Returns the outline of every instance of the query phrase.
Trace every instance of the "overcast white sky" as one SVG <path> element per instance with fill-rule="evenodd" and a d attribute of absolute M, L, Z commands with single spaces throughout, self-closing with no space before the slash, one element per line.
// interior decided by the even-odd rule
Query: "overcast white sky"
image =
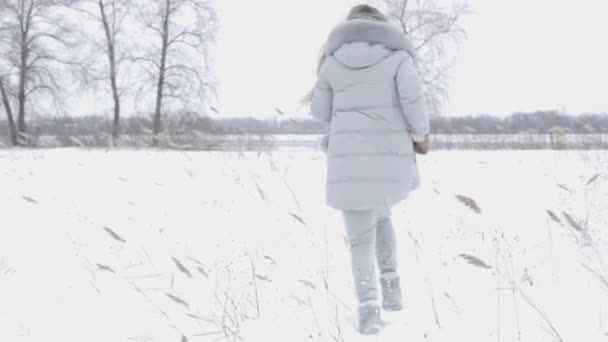
<path fill-rule="evenodd" d="M 449 102 L 444 115 L 457 115 L 483 113 L 502 115 L 514 112 L 558 108 L 574 114 L 585 112 L 608 112 L 608 19 L 608 0 L 469 0 L 473 13 L 463 20 L 470 39 L 462 44 L 454 70 Z M 215 74 L 219 81 L 219 108 L 223 116 L 247 115 L 258 116 L 275 115 L 274 106 L 289 111 L 301 111 L 299 99 L 315 81 L 315 66 L 319 50 L 332 27 L 343 19 L 351 6 L 361 2 L 350 0 L 217 0 L 222 26 L 215 57 Z"/>

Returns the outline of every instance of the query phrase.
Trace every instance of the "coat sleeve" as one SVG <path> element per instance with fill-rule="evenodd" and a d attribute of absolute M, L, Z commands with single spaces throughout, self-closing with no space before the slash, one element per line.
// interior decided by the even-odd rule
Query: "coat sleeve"
<path fill-rule="evenodd" d="M 398 68 L 396 80 L 400 102 L 402 109 L 412 137 L 415 142 L 420 142 L 424 140 L 426 135 L 430 134 L 430 121 L 428 112 L 422 94 L 422 86 L 417 69 L 412 58 L 407 56 Z"/>
<path fill-rule="evenodd" d="M 333 92 L 329 83 L 323 76 L 323 70 L 322 70 L 316 83 L 313 93 L 311 107 L 311 112 L 312 116 L 319 120 L 326 122 L 331 122 L 333 107 Z"/>

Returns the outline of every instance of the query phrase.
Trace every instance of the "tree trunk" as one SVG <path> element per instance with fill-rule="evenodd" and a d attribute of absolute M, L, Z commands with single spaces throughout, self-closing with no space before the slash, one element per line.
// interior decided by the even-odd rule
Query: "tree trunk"
<path fill-rule="evenodd" d="M 19 141 L 17 138 L 17 134 L 14 120 L 8 96 L 4 87 L 3 79 L 0 77 L 0 93 L 1 97 L 7 116 L 9 128 L 10 139 L 12 146 L 19 146 Z"/>
<path fill-rule="evenodd" d="M 153 127 L 153 146 L 157 147 L 159 143 L 159 137 L 161 130 L 161 117 L 164 85 L 165 81 L 166 61 L 168 51 L 169 37 L 170 4 L 170 0 L 166 0 L 166 7 L 163 20 L 162 42 L 161 61 L 159 69 L 159 75 L 157 87 L 157 93 Z"/>
<path fill-rule="evenodd" d="M 115 42 L 109 24 L 103 0 L 99 0 L 98 2 L 107 42 L 110 78 L 114 107 L 113 125 L 112 132 L 112 144 L 115 146 L 120 133 L 120 98 L 117 81 L 117 73 L 115 51 Z"/>
<path fill-rule="evenodd" d="M 115 147 L 120 134 L 120 99 L 117 94 L 113 86 L 114 111 L 114 115 L 112 133 L 112 143 Z"/>
<path fill-rule="evenodd" d="M 18 92 L 18 139 L 20 144 L 25 144 L 26 134 L 25 112 L 26 98 L 26 84 L 27 80 L 29 47 L 28 38 L 30 20 L 30 16 L 33 9 L 33 3 L 30 4 L 30 8 L 26 12 L 25 3 L 23 0 L 21 3 L 21 13 L 20 13 L 22 22 L 21 26 L 20 45 L 20 62 L 19 69 Z"/>
<path fill-rule="evenodd" d="M 21 53 L 21 60 L 19 76 L 18 103 L 18 139 L 20 144 L 24 144 L 27 132 L 25 120 L 26 91 L 27 61 L 27 50 L 26 43 L 24 38 L 22 42 Z"/>

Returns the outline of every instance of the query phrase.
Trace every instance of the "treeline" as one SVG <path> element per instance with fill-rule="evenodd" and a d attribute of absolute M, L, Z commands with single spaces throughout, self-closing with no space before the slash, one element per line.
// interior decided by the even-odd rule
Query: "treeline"
<path fill-rule="evenodd" d="M 530 113 L 515 113 L 509 116 L 501 118 L 489 115 L 482 115 L 459 117 L 440 117 L 433 120 L 432 124 L 433 132 L 439 134 L 509 134 L 530 133 L 534 134 L 551 133 L 570 133 L 575 134 L 598 133 L 608 133 L 608 114 L 604 113 L 600 114 L 584 114 L 575 116 L 571 115 L 561 114 L 556 111 L 538 111 Z"/>
<path fill-rule="evenodd" d="M 188 134 L 194 132 L 207 135 L 267 135 L 290 134 L 322 134 L 328 131 L 328 124 L 314 120 L 291 120 L 244 118 L 216 118 L 188 113 L 168 116 L 164 121 L 162 133 L 170 135 Z M 34 137 L 45 136 L 77 136 L 109 134 L 112 130 L 113 123 L 110 118 L 102 116 L 66 117 L 42 118 L 31 121 L 29 135 Z M 123 118 L 121 124 L 121 135 L 145 135 L 152 134 L 153 118 L 138 116 Z M 0 121 L 0 135 L 8 135 L 8 126 L 6 121 Z"/>
<path fill-rule="evenodd" d="M 534 134 L 563 133 L 583 134 L 590 133 L 608 133 L 608 114 L 587 114 L 575 116 L 560 114 L 554 111 L 538 111 L 531 113 L 516 113 L 503 118 L 485 115 L 458 117 L 440 117 L 432 119 L 432 133 L 437 134 L 511 134 L 530 133 Z M 242 118 L 213 118 L 192 113 L 168 115 L 163 126 L 165 134 L 174 135 L 185 134 L 193 132 L 210 135 L 268 135 L 291 134 L 325 134 L 328 130 L 328 124 L 310 119 L 290 120 L 283 117 L 270 119 Z M 75 136 L 108 134 L 112 133 L 113 123 L 111 118 L 100 116 L 86 116 L 82 117 L 69 117 L 39 118 L 31 123 L 31 136 Z M 123 119 L 121 130 L 125 135 L 141 135 L 152 134 L 153 121 L 152 117 L 128 117 Z M 8 136 L 8 126 L 6 121 L 0 121 L 0 134 Z"/>

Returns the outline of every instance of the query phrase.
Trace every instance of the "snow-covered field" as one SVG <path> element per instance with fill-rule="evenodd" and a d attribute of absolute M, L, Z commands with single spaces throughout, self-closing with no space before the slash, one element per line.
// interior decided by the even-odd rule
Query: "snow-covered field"
<path fill-rule="evenodd" d="M 132 151 L 59 149 L 27 151 L 0 150 L 0 341 L 270 341 L 586 341 L 608 341 L 608 152 L 437 152 L 419 159 L 423 176 L 423 188 L 393 210 L 398 234 L 406 311 L 384 316 L 389 323 L 380 337 L 361 337 L 354 331 L 355 307 L 348 255 L 340 214 L 324 206 L 324 155 L 310 149 L 293 149 L 269 153 Z"/>

